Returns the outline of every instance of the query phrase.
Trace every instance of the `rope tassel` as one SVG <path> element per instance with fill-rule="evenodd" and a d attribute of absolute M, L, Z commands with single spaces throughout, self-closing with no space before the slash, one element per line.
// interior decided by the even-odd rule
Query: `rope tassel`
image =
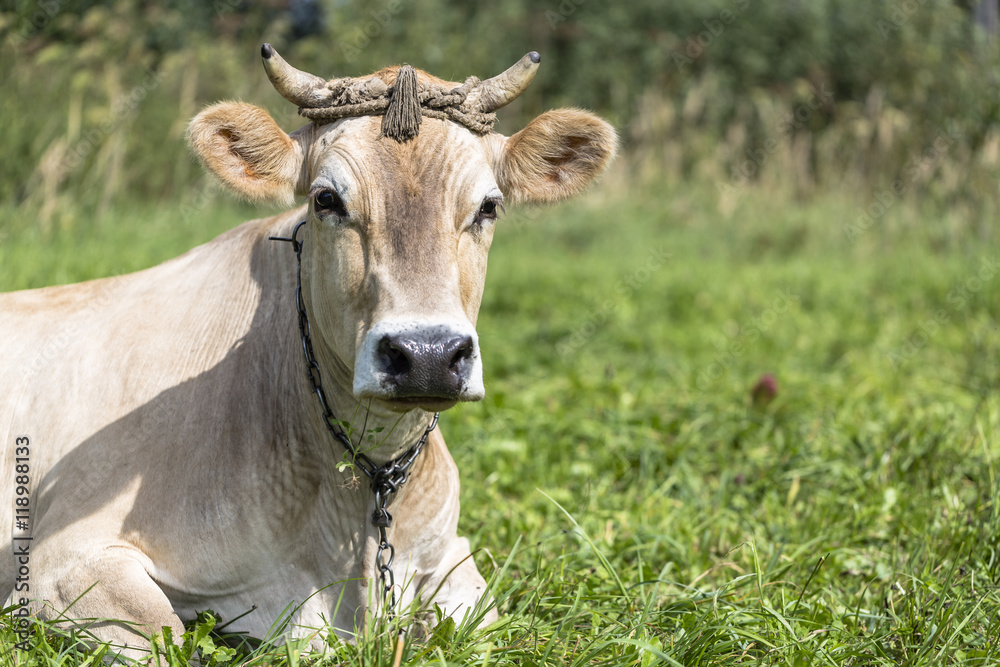
<path fill-rule="evenodd" d="M 417 72 L 411 65 L 402 65 L 398 71 L 396 81 L 389 94 L 389 104 L 383 116 L 382 129 L 382 136 L 401 142 L 408 141 L 417 135 L 422 118 L 418 90 Z"/>

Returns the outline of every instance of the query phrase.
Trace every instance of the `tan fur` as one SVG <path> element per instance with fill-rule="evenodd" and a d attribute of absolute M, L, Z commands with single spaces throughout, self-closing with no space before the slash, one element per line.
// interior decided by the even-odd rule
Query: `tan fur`
<path fill-rule="evenodd" d="M 205 109 L 192 120 L 188 132 L 189 144 L 202 163 L 236 194 L 251 201 L 260 203 L 271 202 L 288 205 L 293 202 L 298 173 L 302 165 L 303 151 L 300 145 L 287 134 L 281 130 L 266 111 L 254 105 L 236 102 L 223 102 Z"/>
<path fill-rule="evenodd" d="M 557 109 L 542 114 L 509 139 L 493 133 L 482 139 L 493 149 L 493 167 L 498 185 L 512 203 L 540 203 L 560 201 L 578 195 L 604 171 L 615 156 L 617 140 L 615 131 L 608 123 L 588 112 L 577 109 Z M 281 130 L 266 111 L 251 104 L 228 102 L 209 107 L 192 120 L 188 134 L 192 149 L 205 166 L 236 194 L 255 202 L 290 203 L 297 192 L 306 189 L 299 181 L 303 177 L 301 161 L 307 149 L 302 145 L 312 137 L 309 125 L 290 136 Z M 387 68 L 373 75 L 394 82 L 396 68 Z M 422 76 L 436 81 L 440 80 L 420 72 Z"/>
<path fill-rule="evenodd" d="M 307 213 L 302 207 L 271 219 L 252 221 L 178 258 L 142 272 L 93 282 L 0 295 L 0 330 L 10 362 L 0 364 L 0 431 L 11 434 L 0 453 L 4 467 L 13 471 L 15 437 L 27 436 L 31 444 L 31 591 L 12 595 L 18 566 L 13 557 L 14 512 L 0 513 L 0 604 L 11 604 L 28 595 L 32 610 L 49 619 L 111 618 L 134 622 L 147 635 L 169 626 L 177 638 L 196 611 L 211 608 L 230 620 L 256 608 L 239 621 L 238 629 L 263 638 L 289 603 L 302 603 L 292 614 L 291 636 L 316 637 L 313 629 L 329 621 L 345 637 L 380 603 L 371 594 L 377 532 L 368 522 L 372 500 L 366 483 L 352 483 L 353 471 L 337 471 L 344 451 L 330 439 L 306 379 L 294 307 L 295 259 L 288 245 L 267 240 L 285 234 Z M 482 596 L 485 584 L 469 554 L 469 542 L 457 536 L 459 476 L 439 431 L 435 431 L 392 507 L 396 579 L 405 605 L 442 587 L 432 601 L 460 617 Z M 430 421 L 427 414 L 416 409 L 409 415 L 372 415 L 371 425 L 403 433 L 389 448 L 408 447 Z M 140 659 L 147 642 L 122 624 L 83 622 L 100 638 L 135 647 L 125 654 Z M 323 361 L 324 384 L 338 415 L 353 415 L 360 406 L 337 384 L 334 364 Z M 14 508 L 15 478 L 0 477 L 0 500 Z M 319 345 L 318 309 L 313 309 L 316 341 Z"/>
<path fill-rule="evenodd" d="M 372 492 L 338 467 L 345 452 L 331 437 L 305 373 L 296 307 L 297 263 L 290 245 L 275 241 L 302 220 L 301 294 L 326 395 L 336 416 L 356 417 L 381 437 L 366 453 L 380 463 L 402 455 L 425 430 L 433 412 L 483 395 L 481 357 L 475 347 L 477 375 L 456 395 L 400 396 L 378 392 L 375 346 L 384 334 L 432 329 L 473 340 L 495 224 L 479 214 L 484 201 L 554 201 L 576 194 L 598 175 L 615 153 L 612 127 L 587 112 L 568 109 L 545 113 L 509 140 L 495 133 L 480 137 L 454 122 L 426 118 L 419 134 L 406 144 L 380 138 L 379 117 L 352 118 L 287 134 L 260 107 L 228 101 L 208 108 L 191 121 L 188 140 L 203 164 L 234 192 L 253 201 L 287 201 L 312 189 L 337 191 L 347 215 L 317 214 L 315 202 L 270 219 L 250 222 L 168 263 L 131 275 L 78 285 L 0 295 L 0 335 L 6 353 L 0 368 L 0 431 L 10 434 L 0 452 L 4 469 L 13 470 L 15 436 L 31 437 L 31 609 L 48 618 L 106 618 L 133 621 L 144 634 L 169 626 L 176 635 L 196 612 L 210 607 L 254 636 L 264 636 L 289 603 L 298 603 L 286 633 L 324 643 L 312 629 L 329 622 L 341 636 L 351 637 L 382 604 L 371 586 L 379 535 L 370 523 Z M 487 590 L 464 538 L 457 537 L 459 479 L 441 434 L 436 429 L 392 506 L 395 579 L 404 609 L 413 599 L 459 619 L 481 601 Z M 148 642 L 123 624 L 103 624 L 92 628 L 99 638 L 130 644 L 130 657 L 141 657 Z M 15 562 L 12 541 L 0 541 L 0 602 L 14 603 Z M 14 475 L 0 477 L 0 504 L 14 506 Z M 12 512 L 0 514 L 0 535 L 16 536 Z M 478 620 L 484 626 L 497 617 L 491 609 Z"/>
<path fill-rule="evenodd" d="M 495 167 L 499 187 L 515 201 L 540 202 L 554 202 L 577 195 L 604 171 L 614 156 L 617 142 L 615 131 L 608 123 L 585 111 L 574 109 L 561 109 L 545 112 L 508 140 L 501 159 Z"/>

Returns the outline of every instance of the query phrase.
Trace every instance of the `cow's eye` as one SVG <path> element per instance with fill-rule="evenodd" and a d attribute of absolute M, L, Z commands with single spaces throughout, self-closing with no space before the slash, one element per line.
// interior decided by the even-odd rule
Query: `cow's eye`
<path fill-rule="evenodd" d="M 335 191 L 329 190 L 323 190 L 316 194 L 314 199 L 316 212 L 320 214 L 328 213 L 332 213 L 340 217 L 347 217 L 347 211 L 343 201 Z"/>
<path fill-rule="evenodd" d="M 477 216 L 478 220 L 496 219 L 498 211 L 502 206 L 496 199 L 486 199 L 482 203 Z"/>

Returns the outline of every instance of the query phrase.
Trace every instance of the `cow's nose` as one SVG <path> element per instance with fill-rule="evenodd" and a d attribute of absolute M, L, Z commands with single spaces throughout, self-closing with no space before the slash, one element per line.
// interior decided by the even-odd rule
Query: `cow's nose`
<path fill-rule="evenodd" d="M 412 335 L 383 335 L 379 342 L 378 349 L 379 362 L 387 380 L 394 385 L 395 394 L 397 398 L 424 397 L 457 398 L 467 382 L 473 366 L 475 344 L 471 336 L 421 336 Z"/>
<path fill-rule="evenodd" d="M 475 401 L 483 398 L 482 365 L 477 334 L 470 322 L 457 320 L 421 321 L 388 319 L 377 322 L 364 336 L 356 354 L 353 389 L 357 399 L 373 398 L 413 406 L 422 406 L 426 409 L 442 410 L 445 404 L 453 404 L 458 401 Z"/>

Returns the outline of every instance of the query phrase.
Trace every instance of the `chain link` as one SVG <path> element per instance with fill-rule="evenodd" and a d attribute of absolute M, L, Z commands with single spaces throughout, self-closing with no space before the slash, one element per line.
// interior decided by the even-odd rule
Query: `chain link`
<path fill-rule="evenodd" d="M 297 259 L 297 279 L 295 302 L 298 315 L 298 323 L 308 379 L 323 411 L 324 422 L 331 435 L 347 449 L 356 465 L 370 478 L 370 487 L 374 495 L 375 507 L 370 520 L 372 525 L 378 529 L 379 540 L 375 563 L 380 582 L 383 606 L 388 602 L 389 615 L 394 614 L 396 605 L 395 582 L 392 566 L 396 550 L 388 538 L 387 531 L 392 525 L 393 519 L 388 507 L 390 499 L 408 479 L 408 470 L 418 457 L 430 434 L 438 423 L 439 413 L 435 413 L 431 422 L 417 442 L 400 456 L 382 465 L 377 464 L 355 446 L 330 408 L 322 383 L 322 375 L 313 349 L 310 324 L 302 296 L 301 261 L 303 242 L 298 240 L 299 231 L 307 223 L 304 219 L 295 226 L 291 238 L 273 237 L 268 239 L 291 243 Z"/>

